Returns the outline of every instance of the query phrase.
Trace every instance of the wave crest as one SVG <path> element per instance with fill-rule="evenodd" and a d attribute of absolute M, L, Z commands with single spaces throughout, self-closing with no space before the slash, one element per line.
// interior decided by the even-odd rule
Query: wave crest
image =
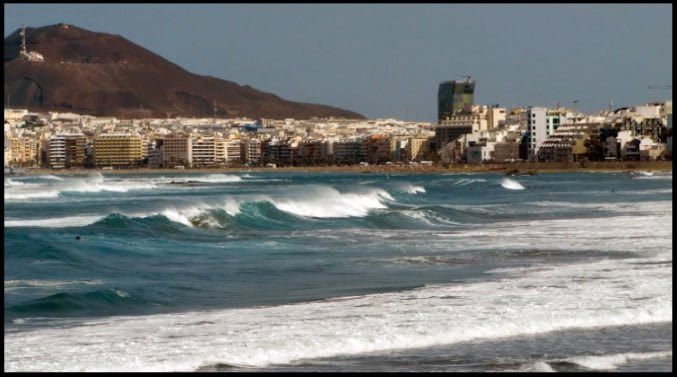
<path fill-rule="evenodd" d="M 625 364 L 632 360 L 642 360 L 656 358 L 672 357 L 672 351 L 665 351 L 661 352 L 635 353 L 625 353 L 608 355 L 590 356 L 579 356 L 566 359 L 565 361 L 576 364 L 588 369 L 603 370 L 611 370 L 616 369 L 620 365 Z"/>
<path fill-rule="evenodd" d="M 425 193 L 426 191 L 424 187 L 419 185 L 413 185 L 409 183 L 405 183 L 401 188 L 401 190 L 410 194 Z"/>
<path fill-rule="evenodd" d="M 316 186 L 309 189 L 310 192 L 303 197 L 279 199 L 271 199 L 270 201 L 276 208 L 289 213 L 300 216 L 314 218 L 329 218 L 362 217 L 367 216 L 370 210 L 387 208 L 384 202 L 386 200 L 395 201 L 389 193 L 382 189 L 374 189 L 361 193 L 342 193 L 332 187 L 324 186 Z"/>
<path fill-rule="evenodd" d="M 525 188 L 523 185 L 516 181 L 512 179 L 508 178 L 503 178 L 500 183 L 503 188 L 513 190 L 524 190 Z"/>

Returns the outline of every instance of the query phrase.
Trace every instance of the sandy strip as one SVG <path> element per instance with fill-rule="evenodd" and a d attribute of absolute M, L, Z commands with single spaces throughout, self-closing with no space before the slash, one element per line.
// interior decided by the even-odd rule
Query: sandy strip
<path fill-rule="evenodd" d="M 217 168 L 155 169 L 146 168 L 109 170 L 76 168 L 72 169 L 37 169 L 25 168 L 25 175 L 43 175 L 47 174 L 62 175 L 72 175 L 98 172 L 104 174 L 120 174 L 185 173 L 189 174 L 212 173 L 280 172 L 337 173 L 473 173 L 492 172 L 504 174 L 510 172 L 514 172 L 518 174 L 568 172 L 621 172 L 644 171 L 672 172 L 672 161 L 605 161 L 603 162 L 569 163 L 551 162 L 527 162 L 496 164 L 459 165 L 411 166 L 407 165 L 329 166 L 279 167 L 275 168 L 265 167 L 224 167 Z"/>

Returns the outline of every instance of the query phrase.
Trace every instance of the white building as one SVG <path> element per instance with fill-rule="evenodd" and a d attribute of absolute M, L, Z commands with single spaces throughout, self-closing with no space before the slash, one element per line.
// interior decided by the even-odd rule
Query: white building
<path fill-rule="evenodd" d="M 193 166 L 197 167 L 204 166 L 209 166 L 214 165 L 216 160 L 215 143 L 215 137 L 210 137 L 203 136 L 197 138 L 192 141 L 192 158 Z"/>
<path fill-rule="evenodd" d="M 4 117 L 5 121 L 16 122 L 16 121 L 20 121 L 22 120 L 24 116 L 28 114 L 28 110 L 26 109 L 15 109 L 5 108 L 4 111 Z"/>
<path fill-rule="evenodd" d="M 66 147 L 66 136 L 62 134 L 57 135 L 53 135 L 49 140 L 48 159 L 49 166 L 54 169 L 63 168 L 65 167 Z"/>
<path fill-rule="evenodd" d="M 536 159 L 537 154 L 540 147 L 549 135 L 548 133 L 546 117 L 548 109 L 539 107 L 528 107 L 526 111 L 522 114 L 526 117 L 527 132 L 529 135 L 530 142 L 528 152 L 530 160 Z"/>
<path fill-rule="evenodd" d="M 223 144 L 223 149 L 224 161 L 227 163 L 236 163 L 241 161 L 241 143 L 239 139 L 224 139 Z"/>
<path fill-rule="evenodd" d="M 485 144 L 474 144 L 467 147 L 467 164 L 479 164 L 485 161 L 493 160 L 493 154 L 494 150 L 495 142 L 488 142 Z"/>
<path fill-rule="evenodd" d="M 486 125 L 489 130 L 494 129 L 505 123 L 506 119 L 506 108 L 492 107 L 487 109 L 486 114 Z"/>

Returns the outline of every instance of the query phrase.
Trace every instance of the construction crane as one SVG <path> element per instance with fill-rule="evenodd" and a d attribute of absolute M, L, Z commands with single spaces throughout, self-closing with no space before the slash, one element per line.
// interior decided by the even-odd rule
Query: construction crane
<path fill-rule="evenodd" d="M 672 86 L 670 85 L 650 85 L 649 84 L 648 89 L 666 89 L 664 90 L 672 89 Z"/>

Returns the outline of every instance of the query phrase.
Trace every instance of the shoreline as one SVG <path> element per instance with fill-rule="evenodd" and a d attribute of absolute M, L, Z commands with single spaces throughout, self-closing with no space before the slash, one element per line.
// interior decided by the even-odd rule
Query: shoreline
<path fill-rule="evenodd" d="M 164 174 L 173 173 L 182 174 L 268 172 L 293 173 L 372 173 L 376 174 L 389 173 L 405 173 L 414 174 L 437 173 L 493 173 L 522 175 L 565 172 L 622 172 L 647 171 L 672 172 L 672 161 L 601 161 L 599 162 L 576 162 L 572 163 L 554 162 L 526 162 L 466 165 L 435 166 L 385 165 L 378 165 L 362 166 L 358 165 L 344 166 L 316 166 L 294 167 L 233 167 L 176 169 L 172 168 L 124 168 L 112 170 L 76 168 L 72 169 L 24 168 L 25 175 L 78 175 L 91 173 L 112 174 Z"/>

